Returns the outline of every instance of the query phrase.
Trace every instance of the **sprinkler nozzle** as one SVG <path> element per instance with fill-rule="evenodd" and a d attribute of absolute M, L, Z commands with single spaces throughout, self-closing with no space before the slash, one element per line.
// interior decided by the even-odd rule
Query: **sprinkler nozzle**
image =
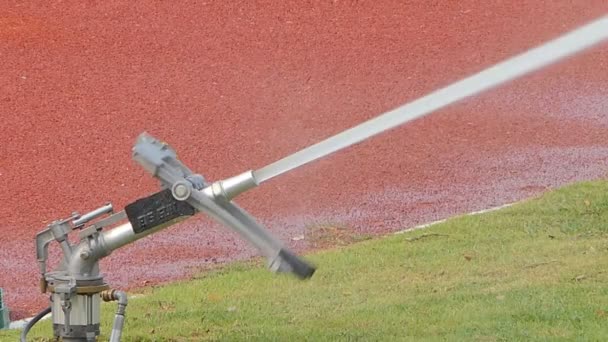
<path fill-rule="evenodd" d="M 205 194 L 211 198 L 224 200 L 225 201 L 230 201 L 237 196 L 242 193 L 255 187 L 259 184 L 255 178 L 252 170 L 250 170 L 236 176 L 215 182 L 208 186 L 202 190 Z"/>

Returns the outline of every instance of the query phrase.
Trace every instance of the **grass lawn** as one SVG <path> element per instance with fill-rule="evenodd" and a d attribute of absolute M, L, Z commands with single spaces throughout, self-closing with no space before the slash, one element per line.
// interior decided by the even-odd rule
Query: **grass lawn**
<path fill-rule="evenodd" d="M 608 181 L 597 181 L 573 185 L 506 209 L 477 216 L 459 217 L 426 229 L 369 240 L 307 255 L 320 268 L 311 280 L 303 282 L 289 276 L 275 276 L 255 262 L 230 265 L 222 269 L 201 274 L 194 279 L 165 286 L 140 290 L 144 296 L 130 300 L 123 341 L 202 341 L 206 340 L 309 341 L 355 340 L 368 341 L 496 341 L 561 340 L 608 341 Z M 103 306 L 102 340 L 108 339 L 115 304 Z M 49 321 L 44 321 L 29 336 L 49 336 L 52 332 Z M 18 332 L 0 332 L 0 341 L 17 340 Z"/>

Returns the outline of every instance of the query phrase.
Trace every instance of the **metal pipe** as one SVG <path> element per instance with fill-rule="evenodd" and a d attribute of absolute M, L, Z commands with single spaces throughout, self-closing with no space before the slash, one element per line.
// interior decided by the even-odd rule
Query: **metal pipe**
<path fill-rule="evenodd" d="M 116 227 L 110 230 L 102 232 L 101 237 L 103 247 L 108 253 L 134 241 L 137 240 L 136 235 L 132 228 L 132 225 L 128 222 Z"/>
<path fill-rule="evenodd" d="M 102 299 L 107 302 L 110 301 L 117 301 L 118 305 L 112 330 L 110 337 L 110 342 L 120 342 L 121 337 L 125 318 L 126 307 L 128 303 L 127 293 L 117 290 L 111 290 L 109 291 L 103 291 L 101 294 Z"/>
<path fill-rule="evenodd" d="M 175 223 L 172 223 L 158 226 L 140 233 L 136 234 L 133 230 L 131 223 L 127 222 L 112 229 L 102 233 L 100 237 L 102 247 L 107 256 L 113 251 L 123 246 L 131 243 L 139 239 L 154 233 L 163 229 Z"/>
<path fill-rule="evenodd" d="M 124 323 L 125 317 L 124 315 L 119 315 L 118 312 L 115 316 L 114 324 L 112 330 L 109 341 L 112 342 L 120 342 Z"/>
<path fill-rule="evenodd" d="M 74 226 L 79 226 L 85 224 L 85 223 L 98 217 L 105 214 L 110 213 L 113 211 L 113 207 L 111 203 L 109 203 L 105 205 L 85 214 L 74 220 L 72 222 Z"/>
<path fill-rule="evenodd" d="M 215 182 L 202 190 L 209 198 L 220 199 L 224 201 L 230 201 L 238 195 L 259 185 L 259 184 L 255 178 L 253 171 L 249 170 L 236 176 Z"/>
<path fill-rule="evenodd" d="M 111 333 L 110 340 L 112 342 L 120 342 L 123 327 L 125 319 L 125 313 L 128 300 L 126 292 L 120 291 L 114 291 L 114 297 L 118 302 L 118 307 L 116 313 L 112 331 Z"/>

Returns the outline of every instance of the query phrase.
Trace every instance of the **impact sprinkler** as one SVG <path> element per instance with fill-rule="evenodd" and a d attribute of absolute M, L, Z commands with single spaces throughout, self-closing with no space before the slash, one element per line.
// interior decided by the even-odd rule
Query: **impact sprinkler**
<path fill-rule="evenodd" d="M 533 49 L 499 63 L 487 69 L 340 133 L 257 170 L 248 172 L 209 184 L 201 175 L 194 173 L 178 160 L 177 155 L 170 146 L 145 133 L 139 136 L 133 148 L 133 158 L 149 173 L 160 180 L 162 190 L 128 205 L 117 214 L 110 203 L 83 215 L 76 213 L 65 219 L 54 221 L 36 236 L 36 250 L 41 276 L 41 290 L 51 294 L 51 305 L 28 323 L 20 337 L 23 342 L 34 324 L 50 312 L 52 316 L 54 336 L 67 341 L 95 341 L 99 333 L 101 301 L 118 301 L 118 306 L 110 341 L 120 341 L 128 298 L 124 292 L 110 289 L 100 272 L 99 261 L 119 248 L 201 212 L 239 233 L 265 256 L 271 271 L 292 273 L 301 279 L 310 278 L 315 271 L 314 267 L 291 252 L 250 215 L 232 201 L 237 195 L 279 175 L 440 109 L 463 99 L 480 93 L 566 58 L 608 39 L 608 15 Z M 48 272 L 46 266 L 48 245 L 54 241 L 59 244 L 63 253 L 63 259 L 56 270 Z M 69 242 L 68 234 L 78 230 L 79 241 L 76 245 Z"/>
<path fill-rule="evenodd" d="M 95 341 L 99 333 L 100 301 L 118 301 L 118 308 L 110 340 L 119 342 L 122 330 L 127 299 L 126 294 L 121 291 L 111 290 L 100 272 L 99 261 L 119 248 L 201 212 L 205 213 L 219 222 L 233 229 L 258 249 L 268 259 L 268 267 L 275 272 L 290 272 L 302 279 L 310 278 L 314 274 L 315 268 L 288 250 L 250 215 L 231 201 L 231 195 L 239 192 L 239 185 L 228 182 L 221 183 L 221 192 L 215 191 L 217 184 L 208 184 L 202 176 L 194 173 L 177 159 L 175 151 L 168 145 L 143 132 L 138 138 L 133 150 L 133 158 L 147 171 L 161 181 L 161 191 L 127 205 L 123 211 L 114 214 L 111 203 L 83 215 L 76 213 L 65 219 L 54 222 L 36 236 L 37 257 L 42 277 L 40 283 L 42 293 L 50 291 L 54 335 L 66 341 Z M 63 258 L 57 270 L 49 272 L 46 268 L 48 244 L 54 241 L 58 242 L 63 252 Z M 71 246 L 67 235 L 74 231 L 78 231 L 80 243 Z"/>

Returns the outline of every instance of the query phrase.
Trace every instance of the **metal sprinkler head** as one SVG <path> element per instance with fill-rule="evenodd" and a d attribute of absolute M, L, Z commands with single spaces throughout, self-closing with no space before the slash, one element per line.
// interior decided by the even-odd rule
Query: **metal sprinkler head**
<path fill-rule="evenodd" d="M 193 185 L 188 179 L 194 177 L 200 179 L 205 179 L 201 176 L 195 174 L 178 160 L 175 151 L 166 144 L 146 133 L 142 133 L 138 138 L 133 150 L 133 158 L 155 177 L 159 179 L 164 187 L 170 188 L 175 199 L 187 203 L 198 212 L 204 213 L 225 226 L 237 232 L 246 240 L 253 245 L 267 258 L 269 269 L 274 272 L 290 272 L 302 279 L 310 278 L 315 272 L 315 268 L 285 248 L 281 242 L 270 234 L 263 225 L 258 222 L 248 213 L 231 200 L 237 195 L 258 185 L 251 170 L 234 177 L 209 184 L 203 181 L 204 188 L 200 191 L 192 189 Z"/>

